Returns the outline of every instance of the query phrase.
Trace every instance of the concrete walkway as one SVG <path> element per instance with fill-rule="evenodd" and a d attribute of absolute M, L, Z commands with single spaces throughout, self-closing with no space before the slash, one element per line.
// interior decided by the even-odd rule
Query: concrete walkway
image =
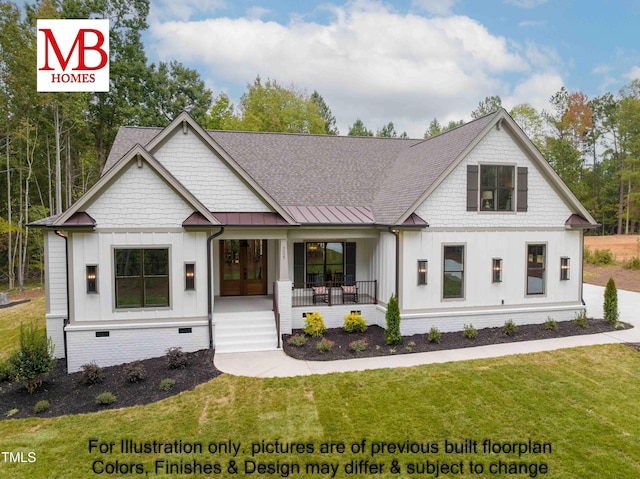
<path fill-rule="evenodd" d="M 620 320 L 634 325 L 634 329 L 614 331 L 606 333 L 582 335 L 570 337 L 482 346 L 460 349 L 355 359 L 330 361 L 306 361 L 294 359 L 288 356 L 281 350 L 240 353 L 216 353 L 214 359 L 216 368 L 226 373 L 243 376 L 262 377 L 288 377 L 304 375 L 366 370 L 371 369 L 404 367 L 427 364 L 496 357 L 515 354 L 521 354 L 575 347 L 611 343 L 640 342 L 640 293 L 618 290 L 618 299 Z M 584 296 L 588 317 L 603 317 L 603 307 L 604 287 L 584 284 Z"/>

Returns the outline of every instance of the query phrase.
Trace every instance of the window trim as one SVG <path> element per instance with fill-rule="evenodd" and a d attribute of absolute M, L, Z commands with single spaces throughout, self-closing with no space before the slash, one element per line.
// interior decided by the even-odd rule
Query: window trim
<path fill-rule="evenodd" d="M 546 297 L 547 293 L 547 270 L 548 242 L 527 242 L 525 245 L 525 280 L 524 284 L 525 288 L 525 297 Z M 529 293 L 529 286 L 528 282 L 529 274 L 529 246 L 544 246 L 544 260 L 542 268 L 542 285 L 543 291 L 540 293 Z"/>
<path fill-rule="evenodd" d="M 478 163 L 478 170 L 477 174 L 478 178 L 477 193 L 477 211 L 481 213 L 497 214 L 513 214 L 517 212 L 517 195 L 518 187 L 517 183 L 518 177 L 518 167 L 516 163 L 496 163 L 489 162 L 485 163 Z M 497 177 L 497 167 L 511 167 L 513 170 L 512 175 L 511 198 L 511 209 L 506 209 L 502 210 L 496 209 L 483 209 L 483 204 L 482 193 L 483 189 L 482 180 L 482 169 L 485 167 L 496 167 L 496 187 L 492 190 L 497 198 L 499 189 L 508 189 L 499 187 Z M 493 197 L 494 205 L 497 200 Z"/>
<path fill-rule="evenodd" d="M 466 275 L 467 247 L 467 243 L 461 242 L 463 243 L 443 243 L 441 249 L 441 259 L 442 263 L 441 276 L 441 280 L 442 284 L 441 289 L 441 301 L 449 302 L 450 301 L 464 301 L 466 298 Z M 451 297 L 445 297 L 445 281 L 444 279 L 446 270 L 445 269 L 445 249 L 448 247 L 463 247 L 462 270 L 462 281 L 461 296 Z"/>
<path fill-rule="evenodd" d="M 168 244 L 154 244 L 152 245 L 112 245 L 111 250 L 112 282 L 112 310 L 115 312 L 138 311 L 161 310 L 168 310 L 172 309 L 172 280 L 173 276 L 172 265 L 172 247 Z M 167 305 L 151 306 L 117 306 L 116 255 L 116 250 L 151 250 L 149 249 L 163 250 L 167 250 L 167 270 L 168 292 Z"/>

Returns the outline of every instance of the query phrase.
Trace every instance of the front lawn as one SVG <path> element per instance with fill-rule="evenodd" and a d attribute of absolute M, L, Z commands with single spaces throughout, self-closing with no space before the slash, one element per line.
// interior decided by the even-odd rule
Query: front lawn
<path fill-rule="evenodd" d="M 494 477 L 605 478 L 640 477 L 640 381 L 636 380 L 640 364 L 640 353 L 623 345 L 607 345 L 481 360 L 395 369 L 289 378 L 260 379 L 223 375 L 188 392 L 145 406 L 49 419 L 0 420 L 0 450 L 22 452 L 25 462 L 0 462 L 0 477 L 32 478 L 123 477 L 198 477 L 331 477 L 331 467 L 337 467 L 336 477 L 434 477 L 429 468 L 451 469 L 438 477 Z M 152 452 L 122 453 L 122 438 L 147 443 Z M 203 448 L 203 453 L 158 451 L 169 443 L 176 447 Z M 492 441 L 490 446 L 522 452 L 483 452 L 484 440 Z M 185 467 L 207 467 L 212 473 L 187 475 Z M 162 472 L 171 467 L 182 468 L 183 474 L 156 474 L 156 463 Z M 401 453 L 400 447 L 428 449 L 427 453 Z M 470 460 L 485 473 L 469 474 Z M 114 474 L 93 472 L 92 468 L 120 470 Z M 336 443 L 325 446 L 334 452 L 320 453 L 322 443 Z M 535 452 L 536 445 L 547 444 L 543 452 Z M 490 473 L 490 468 L 502 468 L 503 474 Z M 522 474 L 504 474 L 516 467 Z M 374 472 L 372 464 L 380 465 L 382 473 Z M 400 467 L 400 473 L 390 472 L 393 465 Z M 346 468 L 361 471 L 347 475 Z M 356 450 L 364 443 L 364 452 L 350 452 Z M 457 446 L 459 452 L 445 452 Z M 454 472 L 461 464 L 462 474 Z M 307 466 L 317 473 L 306 473 Z M 237 456 L 231 451 L 239 445 Z"/>

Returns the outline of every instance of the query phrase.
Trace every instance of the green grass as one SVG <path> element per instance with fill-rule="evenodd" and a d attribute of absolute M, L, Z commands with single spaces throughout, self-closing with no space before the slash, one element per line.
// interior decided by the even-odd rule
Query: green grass
<path fill-rule="evenodd" d="M 288 477 L 331 477 L 323 474 L 304 474 L 305 463 L 335 463 L 341 468 L 336 477 L 345 477 L 344 466 L 354 459 L 387 464 L 384 474 L 354 474 L 347 477 L 405 478 L 408 463 L 462 462 L 466 469 L 470 460 L 488 466 L 499 460 L 526 464 L 545 462 L 550 471 L 536 477 L 555 478 L 607 478 L 640 477 L 640 383 L 636 379 L 640 364 L 640 353 L 621 345 L 606 345 L 508 357 L 406 368 L 280 379 L 247 378 L 224 375 L 196 389 L 147 406 L 49 419 L 0 420 L 0 451 L 36 452 L 36 463 L 0 463 L 0 477 L 31 478 L 62 478 L 95 477 L 91 464 L 97 460 L 142 463 L 149 477 L 172 477 L 153 473 L 154 460 L 218 462 L 225 468 L 233 458 L 240 467 L 240 473 L 227 476 L 226 469 L 215 477 L 257 477 L 280 478 L 284 474 L 242 474 L 244 459 L 250 459 L 251 443 L 264 441 L 299 442 L 313 445 L 315 452 L 300 454 L 258 454 L 253 460 L 266 462 L 299 463 L 303 472 Z M 119 440 L 126 438 L 141 441 L 187 441 L 207 444 L 231 440 L 242 445 L 243 452 L 235 459 L 228 454 L 119 454 Z M 2 354 L 16 342 L 20 320 L 38 319 L 44 323 L 44 302 L 42 298 L 3 311 L 0 315 Z M 483 439 L 504 442 L 535 440 L 552 443 L 551 454 L 484 454 L 481 449 Z M 371 457 L 371 441 L 437 443 L 438 453 L 415 455 L 393 452 Z M 444 441 L 478 440 L 478 453 L 446 454 Z M 89 451 L 89 439 L 116 443 L 113 455 Z M 346 453 L 319 454 L 320 443 L 332 441 L 346 444 Z M 525 478 L 531 475 L 466 474 L 449 477 L 494 477 Z M 350 453 L 350 446 L 365 440 L 367 454 Z M 391 462 L 396 459 L 403 469 L 401 474 L 388 474 Z M 425 474 L 410 477 L 435 477 Z M 10 411 L 0 411 L 3 418 Z"/>
<path fill-rule="evenodd" d="M 143 441 L 168 441 L 215 442 L 231 440 L 241 443 L 243 451 L 235 460 L 242 470 L 233 477 L 282 477 L 278 474 L 242 474 L 243 461 L 250 458 L 251 442 L 270 441 L 312 443 L 316 452 L 300 454 L 258 454 L 253 460 L 273 462 L 297 462 L 304 469 L 306 462 L 337 463 L 341 468 L 354 458 L 389 464 L 395 459 L 404 468 L 410 463 L 440 462 L 476 461 L 488 466 L 498 460 L 529 463 L 545 462 L 550 470 L 542 478 L 615 478 L 640 476 L 640 406 L 640 384 L 635 378 L 640 365 L 640 354 L 621 345 L 607 345 L 510 357 L 409 368 L 279 379 L 244 378 L 224 375 L 193 390 L 155 404 L 127 409 L 50 419 L 1 420 L 0 425 L 0 448 L 4 451 L 36 451 L 37 462 L 30 464 L 0 464 L 0 477 L 51 478 L 93 477 L 92 462 L 100 458 L 113 462 L 141 462 L 151 477 L 170 477 L 153 473 L 153 461 L 157 459 L 229 463 L 231 455 L 192 454 L 121 454 L 117 443 L 114 455 L 88 451 L 90 438 L 119 443 L 123 437 Z M 551 454 L 489 454 L 477 453 L 445 454 L 444 440 L 462 442 L 467 439 L 505 442 L 535 440 L 552 444 Z M 439 453 L 424 455 L 387 453 L 376 456 L 349 453 L 350 445 L 364 441 L 438 443 Z M 344 442 L 347 453 L 320 454 L 317 450 L 324 441 Z M 356 477 L 409 477 L 404 474 L 352 475 Z M 487 474 L 463 475 L 455 477 L 507 477 Z M 318 473 L 307 477 L 326 477 Z M 522 474 L 509 477 L 530 477 Z"/>
<path fill-rule="evenodd" d="M 45 328 L 45 299 L 43 295 L 28 302 L 0 310 L 0 359 L 7 359 L 13 350 L 18 348 L 20 325 L 21 322 L 27 323 L 34 321 L 40 328 Z"/>

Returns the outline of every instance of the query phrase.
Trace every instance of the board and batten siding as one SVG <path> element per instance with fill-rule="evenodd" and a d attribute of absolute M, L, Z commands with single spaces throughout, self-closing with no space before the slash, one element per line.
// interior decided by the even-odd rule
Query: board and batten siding
<path fill-rule="evenodd" d="M 64 322 L 67 317 L 67 289 L 65 240 L 57 235 L 52 231 L 46 231 L 44 235 L 44 249 L 46 269 L 45 267 L 45 275 L 46 313 L 45 317 L 47 334 L 51 339 L 54 347 L 54 357 L 59 358 L 64 357 Z"/>
<path fill-rule="evenodd" d="M 178 128 L 172 136 L 154 153 L 154 157 L 201 202 L 211 211 L 238 212 L 267 212 L 272 211 L 247 184 L 195 134 L 192 130 L 188 129 L 186 135 Z"/>

